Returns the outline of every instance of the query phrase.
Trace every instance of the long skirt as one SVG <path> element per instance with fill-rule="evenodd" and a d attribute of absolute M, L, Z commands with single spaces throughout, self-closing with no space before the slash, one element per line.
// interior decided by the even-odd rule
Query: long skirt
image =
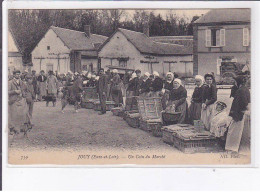
<path fill-rule="evenodd" d="M 47 94 L 46 88 L 47 90 L 46 83 L 44 82 L 39 82 L 39 95 L 42 96 L 46 96 Z"/>
<path fill-rule="evenodd" d="M 181 112 L 180 119 L 179 117 L 178 123 L 182 123 L 180 124 L 186 123 L 187 119 L 187 110 L 188 112 L 187 107 L 187 101 L 185 101 L 185 102 L 177 107 L 175 111 L 177 112 Z M 174 101 L 173 102 L 174 104 Z"/>
<path fill-rule="evenodd" d="M 245 114 L 242 120 L 237 122 L 233 120 L 232 120 L 228 130 L 227 136 L 225 149 L 228 150 L 230 150 L 236 152 L 248 152 L 250 149 L 250 116 L 247 114 Z"/>
<path fill-rule="evenodd" d="M 10 105 L 9 106 L 9 128 L 13 128 L 15 131 L 19 131 L 23 128 L 24 124 L 29 122 L 29 109 L 25 98 L 20 99 L 22 100 L 17 101 Z"/>
<path fill-rule="evenodd" d="M 214 104 L 212 104 L 208 106 L 207 107 L 206 109 L 202 109 L 201 112 L 201 119 L 207 131 L 208 130 L 209 132 L 210 128 L 210 124 L 212 119 L 215 114 L 215 107 L 216 105 Z"/>
<path fill-rule="evenodd" d="M 189 112 L 188 110 L 189 116 L 189 121 L 192 125 L 194 122 L 194 120 L 200 120 L 201 118 L 202 103 L 191 102 L 191 105 L 189 107 Z"/>

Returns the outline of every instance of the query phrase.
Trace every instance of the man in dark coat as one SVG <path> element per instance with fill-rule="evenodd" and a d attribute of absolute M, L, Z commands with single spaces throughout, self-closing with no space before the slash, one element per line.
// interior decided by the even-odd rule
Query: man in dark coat
<path fill-rule="evenodd" d="M 99 114 L 101 115 L 106 113 L 106 102 L 107 96 L 108 84 L 108 80 L 107 76 L 104 72 L 104 69 L 102 68 L 101 67 L 100 72 L 97 88 L 97 89 L 99 96 L 101 107 L 101 112 Z"/>

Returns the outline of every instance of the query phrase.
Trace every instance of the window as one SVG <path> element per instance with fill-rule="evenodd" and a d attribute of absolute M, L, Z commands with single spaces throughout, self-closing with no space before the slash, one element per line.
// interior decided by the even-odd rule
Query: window
<path fill-rule="evenodd" d="M 206 30 L 206 47 L 221 47 L 225 46 L 225 29 L 210 29 Z"/>
<path fill-rule="evenodd" d="M 50 46 L 47 46 L 47 50 L 50 50 Z"/>
<path fill-rule="evenodd" d="M 122 67 L 127 67 L 127 59 L 123 58 L 121 59 L 119 59 L 119 66 Z"/>
<path fill-rule="evenodd" d="M 249 29 L 247 28 L 243 28 L 243 46 L 249 46 Z"/>

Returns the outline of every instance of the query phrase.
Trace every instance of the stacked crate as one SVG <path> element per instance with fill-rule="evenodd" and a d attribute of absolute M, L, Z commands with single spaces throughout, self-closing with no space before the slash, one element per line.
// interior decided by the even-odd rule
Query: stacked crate
<path fill-rule="evenodd" d="M 163 141 L 166 143 L 173 145 L 181 151 L 185 153 L 209 152 L 217 151 L 219 151 L 220 147 L 219 148 L 218 142 L 215 136 L 208 131 L 203 130 L 203 131 L 195 129 L 194 126 L 186 124 L 177 124 L 175 125 L 166 126 L 162 128 L 163 134 Z"/>
<path fill-rule="evenodd" d="M 161 115 L 162 107 L 161 98 L 155 97 L 151 97 L 147 98 L 138 98 L 138 109 L 141 116 L 140 121 L 140 128 L 143 130 L 150 132 L 152 132 L 154 136 L 159 137 L 163 136 L 162 135 L 161 126 L 162 128 L 162 119 Z"/>

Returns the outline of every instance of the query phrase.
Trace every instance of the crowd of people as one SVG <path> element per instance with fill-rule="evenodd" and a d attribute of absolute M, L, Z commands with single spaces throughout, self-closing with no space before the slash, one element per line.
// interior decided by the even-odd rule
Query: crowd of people
<path fill-rule="evenodd" d="M 114 101 L 117 107 L 133 106 L 137 104 L 135 97 L 157 97 L 161 98 L 163 110 L 166 112 L 180 112 L 178 123 L 194 124 L 194 120 L 201 120 L 207 130 L 213 133 L 218 137 L 223 138 L 226 142 L 225 146 L 227 150 L 238 151 L 241 135 L 243 116 L 250 102 L 250 94 L 249 90 L 246 86 L 246 79 L 243 75 L 235 77 L 235 83 L 230 96 L 234 98 L 229 115 L 226 110 L 227 105 L 223 102 L 217 101 L 217 89 L 215 79 L 213 74 L 209 73 L 203 76 L 199 75 L 195 76 L 195 82 L 196 86 L 191 97 L 191 102 L 189 107 L 187 101 L 187 91 L 176 73 L 168 72 L 163 79 L 155 70 L 152 74 L 146 72 L 142 75 L 141 70 L 129 71 L 120 76 L 117 69 L 109 70 L 105 71 L 101 68 L 98 73 L 85 71 L 65 74 L 59 74 L 49 71 L 47 76 L 43 70 L 38 76 L 35 71 L 22 73 L 19 71 L 14 71 L 12 76 L 9 77 L 9 127 L 11 133 L 19 133 L 25 124 L 28 128 L 32 128 L 32 115 L 34 102 L 46 100 L 46 107 L 51 101 L 53 106 L 56 106 L 56 101 L 58 97 L 61 101 L 61 108 L 63 113 L 67 104 L 73 104 L 76 112 L 78 112 L 84 87 L 96 87 L 101 106 L 101 112 L 98 114 L 106 114 L 106 101 Z"/>

